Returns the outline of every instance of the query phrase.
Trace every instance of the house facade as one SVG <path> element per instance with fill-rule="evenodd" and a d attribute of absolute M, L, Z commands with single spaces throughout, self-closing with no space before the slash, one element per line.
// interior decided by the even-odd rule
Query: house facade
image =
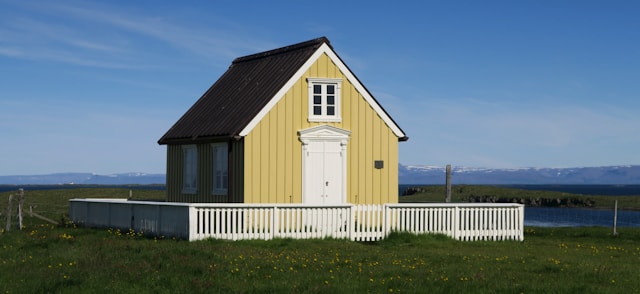
<path fill-rule="evenodd" d="M 167 195 L 170 202 L 257 203 L 300 203 L 313 205 L 398 203 L 398 143 L 408 139 L 406 135 L 334 51 L 327 37 L 312 40 L 235 59 L 229 68 L 178 121 L 168 130 L 158 143 L 167 146 Z"/>

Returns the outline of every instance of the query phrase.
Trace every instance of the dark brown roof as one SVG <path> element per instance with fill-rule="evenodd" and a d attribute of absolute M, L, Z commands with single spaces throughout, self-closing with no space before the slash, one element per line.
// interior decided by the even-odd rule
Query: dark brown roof
<path fill-rule="evenodd" d="M 229 68 L 203 95 L 160 139 L 157 143 L 164 144 L 194 142 L 224 137 L 228 138 L 238 135 L 247 125 L 301 67 L 324 42 L 330 46 L 328 38 L 323 37 L 281 48 L 241 57 L 234 60 Z"/>

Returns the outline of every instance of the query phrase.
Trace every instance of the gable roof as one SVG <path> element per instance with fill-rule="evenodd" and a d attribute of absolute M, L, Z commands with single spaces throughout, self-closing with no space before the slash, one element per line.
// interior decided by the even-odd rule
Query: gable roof
<path fill-rule="evenodd" d="M 326 37 L 322 37 L 304 42 L 235 59 L 227 70 L 203 95 L 159 140 L 159 144 L 185 143 L 211 140 L 217 138 L 226 138 L 246 136 L 316 60 L 323 54 L 327 54 L 391 128 L 401 141 L 408 139 L 397 125 L 335 53 Z"/>

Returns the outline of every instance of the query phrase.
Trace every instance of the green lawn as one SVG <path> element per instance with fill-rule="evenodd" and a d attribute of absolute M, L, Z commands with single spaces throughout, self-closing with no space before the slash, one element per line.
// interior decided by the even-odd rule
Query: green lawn
<path fill-rule="evenodd" d="M 397 234 L 382 242 L 362 243 L 340 240 L 313 240 L 229 241 L 209 240 L 193 242 L 165 239 L 144 238 L 133 232 L 62 227 L 43 224 L 0 234 L 0 291 L 7 293 L 87 293 L 196 293 L 200 292 L 273 293 L 291 292 L 298 293 L 425 293 L 533 293 L 632 293 L 640 288 L 640 229 L 621 229 L 619 237 L 612 237 L 608 228 L 526 228 L 525 242 L 460 242 L 436 235 L 413 236 L 408 234 Z"/>
<path fill-rule="evenodd" d="M 4 232 L 4 218 L 0 218 L 0 291 L 6 293 L 194 293 L 202 292 L 271 293 L 425 293 L 632 293 L 640 289 L 640 228 L 619 228 L 619 237 L 612 237 L 609 228 L 526 228 L 525 242 L 458 242 L 439 235 L 414 236 L 407 234 L 395 234 L 381 242 L 363 243 L 340 240 L 315 240 L 227 241 L 211 240 L 192 242 L 178 240 L 145 238 L 134 232 L 77 228 L 71 224 L 56 226 L 36 218 L 25 217 L 25 229 Z M 98 197 L 128 198 L 129 189 L 88 188 L 67 190 L 26 191 L 25 206 L 36 206 L 35 211 L 65 224 L 69 198 Z M 165 191 L 133 190 L 133 197 L 139 199 L 163 199 Z M 5 216 L 7 196 L 16 192 L 0 193 L 0 210 Z"/>

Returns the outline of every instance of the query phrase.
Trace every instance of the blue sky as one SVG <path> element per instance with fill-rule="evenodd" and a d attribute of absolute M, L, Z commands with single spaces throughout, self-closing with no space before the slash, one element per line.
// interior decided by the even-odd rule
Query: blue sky
<path fill-rule="evenodd" d="M 400 163 L 407 165 L 447 165 L 479 167 L 566 167 L 640 164 L 640 4 L 636 1 L 344 1 L 179 1 L 0 1 L 0 175 L 37 174 L 60 172 L 93 172 L 101 174 L 135 171 L 153 173 L 165 173 L 166 148 L 155 143 L 164 133 L 238 57 L 323 36 L 328 36 L 335 50 L 411 139 L 400 144 Z"/>

